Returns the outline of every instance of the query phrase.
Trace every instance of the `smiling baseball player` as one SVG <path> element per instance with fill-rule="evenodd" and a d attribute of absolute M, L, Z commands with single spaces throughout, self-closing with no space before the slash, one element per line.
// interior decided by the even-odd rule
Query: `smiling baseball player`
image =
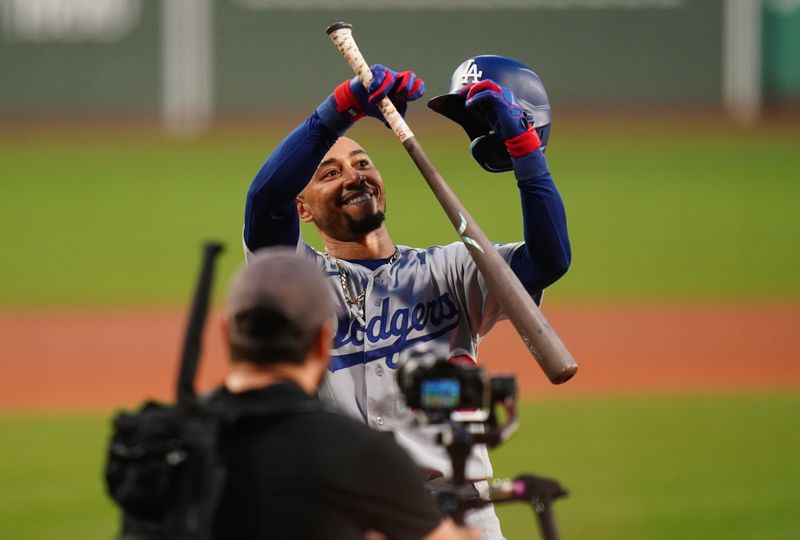
<path fill-rule="evenodd" d="M 450 460 L 430 431 L 411 426 L 412 413 L 405 405 L 394 376 L 401 352 L 422 342 L 450 353 L 477 358 L 477 343 L 503 316 L 463 243 L 419 249 L 394 244 L 385 225 L 386 191 L 381 174 L 362 145 L 342 135 L 364 115 L 382 119 L 376 104 L 387 95 L 404 115 L 408 102 L 420 98 L 425 84 L 410 71 L 399 73 L 379 64 L 371 67 L 374 79 L 367 92 L 357 78 L 341 83 L 325 101 L 278 145 L 256 175 L 247 194 L 244 230 L 246 252 L 277 244 L 292 245 L 323 267 L 340 306 L 328 373 L 319 397 L 375 428 L 393 431 L 397 440 L 431 477 L 451 474 Z M 542 290 L 567 272 L 571 256 L 563 204 L 551 177 L 542 150 L 549 134 L 550 112 L 546 95 L 537 76 L 522 64 L 503 57 L 485 56 L 469 59 L 455 71 L 449 94 L 432 100 L 431 107 L 461 124 L 473 141 L 472 154 L 483 167 L 492 172 L 514 171 L 521 197 L 524 241 L 497 247 L 529 293 L 540 300 Z M 466 475 L 482 493 L 492 472 L 486 449 L 478 446 L 468 461 Z M 501 529 L 491 506 L 467 515 L 467 523 L 483 529 L 486 540 L 502 539 Z M 301 241 L 299 220 L 316 224 L 326 247 L 321 253 Z"/>

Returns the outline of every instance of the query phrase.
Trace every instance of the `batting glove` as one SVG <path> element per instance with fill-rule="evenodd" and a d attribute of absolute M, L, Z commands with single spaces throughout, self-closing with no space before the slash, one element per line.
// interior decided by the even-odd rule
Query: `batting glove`
<path fill-rule="evenodd" d="M 374 78 L 367 90 L 357 76 L 339 85 L 329 97 L 318 107 L 317 111 L 324 124 L 340 135 L 356 121 L 365 116 L 371 116 L 381 120 L 388 126 L 378 107 L 378 103 L 385 97 L 389 98 L 403 117 L 407 109 L 407 102 L 415 100 L 422 96 L 425 90 L 424 82 L 411 71 L 397 72 L 383 65 L 377 64 L 370 67 Z"/>
<path fill-rule="evenodd" d="M 503 141 L 512 158 L 517 158 L 527 155 L 541 146 L 541 141 L 522 108 L 518 104 L 512 92 L 506 87 L 499 86 L 491 79 L 487 79 L 463 88 L 459 91 L 466 96 L 465 105 L 466 109 L 483 118 Z"/>

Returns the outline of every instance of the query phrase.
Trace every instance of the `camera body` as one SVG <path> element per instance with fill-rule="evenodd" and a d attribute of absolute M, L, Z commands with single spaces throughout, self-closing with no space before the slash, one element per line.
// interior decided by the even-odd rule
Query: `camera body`
<path fill-rule="evenodd" d="M 502 405 L 504 409 L 515 412 L 516 394 L 516 379 L 512 376 L 491 376 L 466 356 L 452 358 L 429 350 L 412 350 L 407 355 L 397 372 L 397 382 L 409 408 L 414 409 L 428 424 L 441 424 L 451 422 L 484 424 L 489 430 L 498 427 L 496 411 L 498 405 Z"/>
<path fill-rule="evenodd" d="M 485 371 L 475 365 L 455 364 L 447 358 L 429 351 L 416 351 L 409 354 L 398 370 L 397 375 L 398 384 L 408 406 L 425 415 L 430 423 L 441 423 L 450 419 L 452 412 L 460 410 L 482 410 L 488 407 L 490 396 L 490 388 Z"/>

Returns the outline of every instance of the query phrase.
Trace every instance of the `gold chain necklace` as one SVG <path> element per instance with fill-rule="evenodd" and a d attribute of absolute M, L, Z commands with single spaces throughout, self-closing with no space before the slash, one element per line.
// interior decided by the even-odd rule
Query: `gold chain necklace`
<path fill-rule="evenodd" d="M 345 300 L 348 305 L 349 311 L 365 329 L 366 326 L 365 315 L 365 304 L 366 290 L 363 291 L 354 298 L 349 294 L 348 279 L 347 273 L 340 261 L 326 252 L 324 254 L 327 259 L 335 264 L 338 270 L 340 286 Z M 392 265 L 400 258 L 400 251 L 396 248 L 394 253 L 389 259 L 388 264 Z"/>

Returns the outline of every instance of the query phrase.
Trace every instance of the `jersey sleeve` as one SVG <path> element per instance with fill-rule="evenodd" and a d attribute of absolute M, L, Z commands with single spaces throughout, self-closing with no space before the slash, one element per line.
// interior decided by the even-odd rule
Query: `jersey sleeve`
<path fill-rule="evenodd" d="M 306 186 L 324 155 L 335 142 L 339 135 L 325 125 L 315 111 L 309 118 L 294 129 L 275 149 L 257 173 L 251 184 L 246 197 L 243 236 L 246 252 L 253 252 L 259 248 L 274 245 L 297 245 L 300 237 L 300 225 L 294 199 Z"/>
<path fill-rule="evenodd" d="M 373 529 L 394 540 L 419 540 L 434 530 L 441 522 L 443 518 L 434 501 L 424 487 L 422 473 L 407 454 L 397 445 L 390 433 L 374 431 L 361 449 L 349 462 L 352 466 L 345 480 L 344 490 L 353 492 L 351 497 L 344 497 L 354 505 L 353 510 L 362 518 L 367 529 Z"/>
<path fill-rule="evenodd" d="M 461 243 L 454 243 L 445 247 L 448 264 L 450 268 L 448 274 L 449 286 L 455 291 L 460 307 L 460 312 L 467 317 L 471 335 L 484 336 L 498 321 L 506 319 L 506 315 L 490 291 L 487 283 L 465 246 Z M 517 252 L 524 246 L 523 242 L 506 244 L 495 244 L 496 249 L 507 264 L 511 264 L 512 260 Z M 538 303 L 541 297 L 540 290 L 532 296 Z"/>
<path fill-rule="evenodd" d="M 544 288 L 553 283 L 566 272 L 571 261 L 571 251 L 563 202 L 556 188 L 541 150 L 537 150 L 524 157 L 512 159 L 519 189 L 523 216 L 523 230 L 524 242 L 494 245 L 536 303 L 540 304 Z M 489 290 L 487 283 L 464 245 L 459 243 L 447 247 L 450 252 L 448 259 L 452 272 L 449 277 L 462 305 L 462 313 L 466 314 L 473 335 L 483 336 L 500 320 L 505 319 L 506 315 Z"/>
<path fill-rule="evenodd" d="M 563 202 L 550 173 L 545 157 L 540 148 L 521 158 L 511 158 L 520 193 L 523 219 L 523 234 L 525 242 L 514 254 L 510 261 L 510 266 L 528 292 L 534 296 L 541 295 L 541 291 L 565 274 L 571 262 L 571 249 L 567 227 L 566 214 Z"/>

